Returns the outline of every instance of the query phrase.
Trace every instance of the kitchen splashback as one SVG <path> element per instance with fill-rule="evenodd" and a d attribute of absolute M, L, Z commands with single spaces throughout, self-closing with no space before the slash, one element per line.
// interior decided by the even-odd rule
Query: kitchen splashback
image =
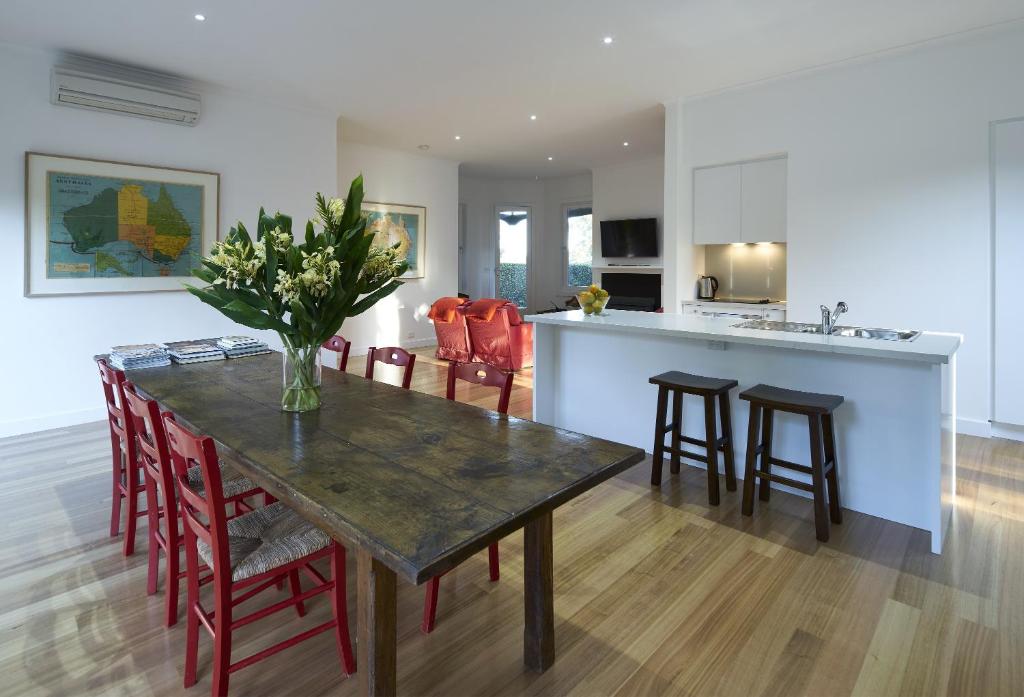
<path fill-rule="evenodd" d="M 718 297 L 741 298 L 768 298 L 777 301 L 786 299 L 786 243 L 759 243 L 753 244 L 705 245 L 705 274 L 715 276 L 719 282 Z"/>

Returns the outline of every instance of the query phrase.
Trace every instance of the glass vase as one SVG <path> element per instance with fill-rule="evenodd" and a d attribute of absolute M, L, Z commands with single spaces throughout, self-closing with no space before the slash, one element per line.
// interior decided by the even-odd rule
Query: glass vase
<path fill-rule="evenodd" d="M 321 405 L 321 363 L 319 345 L 292 347 L 286 345 L 283 354 L 283 391 L 281 405 L 283 412 L 304 412 L 318 409 Z"/>

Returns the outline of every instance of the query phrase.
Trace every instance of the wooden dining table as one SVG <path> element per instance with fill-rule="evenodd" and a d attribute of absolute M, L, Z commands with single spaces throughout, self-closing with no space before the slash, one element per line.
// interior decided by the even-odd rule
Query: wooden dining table
<path fill-rule="evenodd" d="M 321 409 L 297 415 L 280 411 L 282 360 L 278 353 L 244 358 L 128 371 L 128 379 L 191 429 L 210 436 L 229 463 L 357 555 L 357 675 L 361 695 L 396 695 L 396 578 L 418 585 L 446 571 L 509 534 L 524 528 L 525 666 L 543 673 L 555 660 L 553 587 L 552 510 L 643 460 L 643 450 L 326 369 L 323 373 Z"/>

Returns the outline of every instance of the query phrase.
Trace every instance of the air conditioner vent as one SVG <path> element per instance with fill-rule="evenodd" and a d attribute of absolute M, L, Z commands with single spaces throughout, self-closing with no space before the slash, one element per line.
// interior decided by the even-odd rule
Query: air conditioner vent
<path fill-rule="evenodd" d="M 110 77 L 104 75 L 54 67 L 51 76 L 51 102 L 55 104 L 104 111 L 186 125 L 195 125 L 200 115 L 200 97 L 192 93 L 164 88 Z"/>

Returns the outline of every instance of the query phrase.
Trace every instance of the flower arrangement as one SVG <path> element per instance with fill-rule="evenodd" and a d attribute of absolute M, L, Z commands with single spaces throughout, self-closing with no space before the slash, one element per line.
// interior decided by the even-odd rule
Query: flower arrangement
<path fill-rule="evenodd" d="M 293 238 L 291 217 L 278 213 L 269 217 L 261 207 L 254 241 L 242 222 L 231 228 L 225 240 L 218 242 L 193 275 L 210 284 L 202 288 L 185 285 L 188 291 L 239 324 L 255 329 L 269 329 L 278 332 L 285 349 L 285 384 L 281 407 L 287 411 L 306 411 L 320 406 L 319 346 L 337 332 L 347 318 L 361 314 L 402 285 L 398 279 L 408 268 L 395 247 L 375 246 L 373 236 L 365 232 L 366 220 L 361 214 L 363 182 L 361 175 L 352 182 L 347 198 L 328 198 L 316 193 L 317 222 L 322 229 L 318 234 L 313 221 L 307 222 L 303 241 Z"/>

